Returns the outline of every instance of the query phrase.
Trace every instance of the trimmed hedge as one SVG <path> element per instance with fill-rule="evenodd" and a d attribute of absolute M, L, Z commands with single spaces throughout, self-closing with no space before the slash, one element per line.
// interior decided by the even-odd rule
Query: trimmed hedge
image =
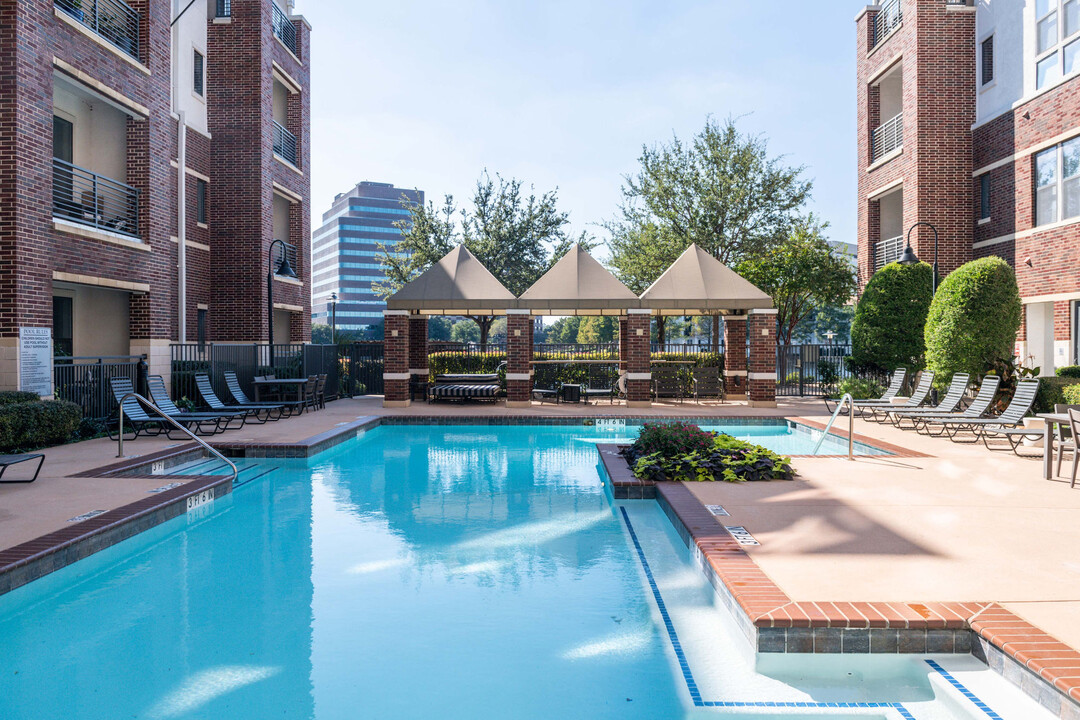
<path fill-rule="evenodd" d="M 1080 379 L 1080 365 L 1068 366 L 1060 367 L 1056 369 L 1056 376 L 1062 378 L 1067 378 Z"/>
<path fill-rule="evenodd" d="M 856 370 L 873 370 L 890 372 L 899 366 L 914 370 L 923 368 L 924 342 L 924 328 L 931 301 L 932 269 L 927 263 L 921 262 L 910 267 L 891 262 L 871 277 L 856 307 L 851 329 L 852 349 L 849 364 Z"/>
<path fill-rule="evenodd" d="M 834 398 L 840 398 L 845 394 L 850 394 L 854 400 L 876 399 L 881 397 L 885 390 L 884 386 L 872 379 L 858 378 L 847 378 L 839 382 Z"/>
<path fill-rule="evenodd" d="M 1063 390 L 1063 399 L 1066 404 L 1075 405 L 1080 405 L 1080 384 L 1075 384 L 1065 387 Z"/>
<path fill-rule="evenodd" d="M 1056 404 L 1074 404 L 1066 399 L 1066 392 L 1073 388 L 1080 388 L 1080 381 L 1073 378 L 1045 377 L 1040 379 L 1039 387 L 1033 407 L 1034 413 L 1046 413 L 1053 412 Z M 1077 393 L 1077 389 L 1070 392 Z"/>
<path fill-rule="evenodd" d="M 81 409 L 79 405 L 65 401 L 49 400 L 43 401 L 38 400 L 31 402 L 24 402 L 0 406 L 0 451 L 28 450 L 62 444 L 68 441 L 80 426 L 81 418 Z"/>
<path fill-rule="evenodd" d="M 1022 305 L 1013 268 L 1000 257 L 985 257 L 967 263 L 949 274 L 940 285 L 931 305 L 925 326 L 926 366 L 936 373 L 935 384 L 945 387 L 955 372 L 967 372 L 976 378 L 1012 360 L 1017 333 L 1021 323 Z"/>
<path fill-rule="evenodd" d="M 0 406 L 4 406 L 22 403 L 32 402 L 36 402 L 40 400 L 40 396 L 35 393 L 20 391 L 2 391 L 0 394 Z"/>

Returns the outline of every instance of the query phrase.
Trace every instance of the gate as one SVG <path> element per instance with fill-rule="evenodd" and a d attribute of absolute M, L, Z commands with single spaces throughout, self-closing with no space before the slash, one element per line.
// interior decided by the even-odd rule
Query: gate
<path fill-rule="evenodd" d="M 834 391 L 838 382 L 851 376 L 845 358 L 851 354 L 850 345 L 822 344 L 806 344 L 802 345 L 783 345 L 777 347 L 777 396 L 821 396 Z"/>
<path fill-rule="evenodd" d="M 378 395 L 383 394 L 384 351 L 383 342 L 358 342 L 342 348 L 342 361 L 340 389 L 342 395 L 352 396 L 369 394 Z"/>

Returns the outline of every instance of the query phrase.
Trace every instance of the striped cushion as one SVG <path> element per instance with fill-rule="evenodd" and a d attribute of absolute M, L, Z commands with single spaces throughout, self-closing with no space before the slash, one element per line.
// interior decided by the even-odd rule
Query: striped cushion
<path fill-rule="evenodd" d="M 497 384 L 447 384 L 443 385 L 437 384 L 432 389 L 432 395 L 435 397 L 494 397 L 498 392 L 501 387 Z"/>

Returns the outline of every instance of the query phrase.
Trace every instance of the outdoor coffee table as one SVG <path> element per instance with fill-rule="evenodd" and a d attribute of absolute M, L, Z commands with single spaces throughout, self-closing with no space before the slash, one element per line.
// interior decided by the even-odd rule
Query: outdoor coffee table
<path fill-rule="evenodd" d="M 304 401 L 304 393 L 305 387 L 308 382 L 306 378 L 276 378 L 274 379 L 253 380 L 253 385 L 256 402 L 262 402 L 261 397 L 262 389 L 268 387 L 279 387 L 283 389 L 291 389 L 295 395 L 295 401 L 302 405 Z"/>

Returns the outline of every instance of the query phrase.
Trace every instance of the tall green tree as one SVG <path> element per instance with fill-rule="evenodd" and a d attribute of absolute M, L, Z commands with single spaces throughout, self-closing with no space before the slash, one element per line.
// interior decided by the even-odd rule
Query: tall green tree
<path fill-rule="evenodd" d="M 410 212 L 410 219 L 394 223 L 403 233 L 396 242 L 379 244 L 386 281 L 376 288 L 384 296 L 388 296 L 424 271 L 461 242 L 514 295 L 521 295 L 570 248 L 574 241 L 568 234 L 568 213 L 557 210 L 557 189 L 537 195 L 531 187 L 526 191 L 521 180 L 504 178 L 497 174 L 493 180 L 485 170 L 475 187 L 470 208 L 459 208 L 448 194 L 440 208 L 432 202 L 425 206 L 402 202 Z M 479 326 L 480 344 L 486 345 L 495 316 L 468 316 Z M 593 242 L 585 232 L 575 240 L 590 248 Z"/>
<path fill-rule="evenodd" d="M 820 223 L 811 215 L 795 224 L 787 238 L 779 245 L 740 263 L 736 270 L 745 278 L 772 296 L 777 309 L 778 339 L 779 344 L 791 344 L 797 325 L 811 313 L 825 307 L 845 304 L 852 298 L 857 288 L 856 271 L 846 256 L 834 250 L 823 236 L 827 225 Z"/>
<path fill-rule="evenodd" d="M 924 262 L 908 266 L 895 262 L 886 265 L 870 278 L 857 304 L 851 328 L 852 350 L 850 361 L 857 369 L 869 369 L 890 372 L 899 367 L 915 370 L 923 368 L 925 348 L 924 330 L 932 298 L 932 270 L 930 265 Z"/>
<path fill-rule="evenodd" d="M 804 168 L 787 166 L 782 157 L 770 156 L 765 138 L 741 133 L 732 117 L 721 124 L 709 117 L 703 129 L 686 144 L 675 135 L 670 143 L 643 148 L 638 173 L 626 177 L 618 216 L 605 225 L 611 236 L 612 266 L 625 284 L 640 293 L 652 282 L 693 242 L 730 267 L 782 244 L 812 191 L 812 182 L 803 177 Z M 719 317 L 715 317 L 712 334 L 714 345 L 719 343 Z"/>

